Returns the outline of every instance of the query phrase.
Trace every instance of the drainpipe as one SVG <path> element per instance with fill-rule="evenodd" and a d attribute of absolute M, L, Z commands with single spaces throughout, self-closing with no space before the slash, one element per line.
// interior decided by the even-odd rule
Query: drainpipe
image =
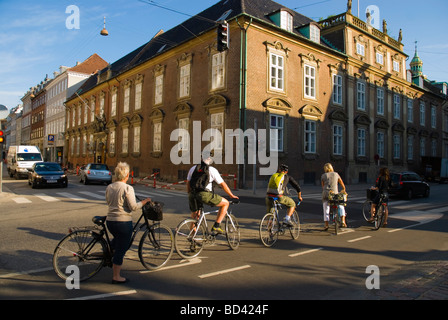
<path fill-rule="evenodd" d="M 246 130 L 247 122 L 246 116 L 247 86 L 247 32 L 252 22 L 252 18 L 250 18 L 249 24 L 246 29 L 240 23 L 236 17 L 237 24 L 239 25 L 241 32 L 240 64 L 240 79 L 239 110 L 239 126 L 243 132 Z M 243 165 L 238 165 L 238 175 L 240 183 L 242 183 L 242 187 L 245 188 L 246 186 L 246 168 L 247 148 L 244 147 L 244 161 Z"/>

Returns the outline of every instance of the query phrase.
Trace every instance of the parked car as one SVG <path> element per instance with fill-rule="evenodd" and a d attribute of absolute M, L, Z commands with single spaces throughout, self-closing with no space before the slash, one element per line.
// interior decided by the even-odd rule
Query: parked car
<path fill-rule="evenodd" d="M 415 172 L 401 172 L 399 173 L 391 173 L 391 184 L 389 190 L 390 195 L 400 196 L 410 200 L 415 196 L 420 195 L 426 197 L 428 197 L 430 193 L 430 187 L 428 183 Z"/>
<path fill-rule="evenodd" d="M 47 186 L 58 186 L 66 188 L 68 185 L 68 180 L 66 174 L 58 163 L 48 162 L 35 162 L 31 168 L 28 174 L 28 184 L 33 188 Z"/>
<path fill-rule="evenodd" d="M 110 184 L 112 181 L 112 174 L 107 165 L 105 164 L 94 163 L 90 163 L 81 169 L 80 174 L 80 181 L 87 185 L 91 182 L 96 182 Z"/>

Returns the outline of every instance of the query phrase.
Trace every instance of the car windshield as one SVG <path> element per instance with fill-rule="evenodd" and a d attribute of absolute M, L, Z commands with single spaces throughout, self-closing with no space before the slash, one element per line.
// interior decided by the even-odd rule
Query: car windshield
<path fill-rule="evenodd" d="M 18 153 L 17 156 L 17 161 L 42 161 L 42 158 L 40 153 Z"/>
<path fill-rule="evenodd" d="M 35 166 L 35 170 L 42 171 L 62 171 L 60 165 L 56 164 L 38 164 Z"/>
<path fill-rule="evenodd" d="M 103 164 L 92 164 L 90 167 L 91 170 L 108 170 L 108 169 L 107 165 Z"/>

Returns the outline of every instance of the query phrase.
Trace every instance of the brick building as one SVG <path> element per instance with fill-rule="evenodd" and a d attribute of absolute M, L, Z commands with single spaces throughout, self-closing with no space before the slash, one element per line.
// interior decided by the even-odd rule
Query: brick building
<path fill-rule="evenodd" d="M 348 183 L 374 181 L 378 169 L 377 164 L 386 165 L 393 170 L 420 169 L 422 155 L 441 157 L 445 144 L 443 140 L 446 96 L 426 85 L 427 81 L 413 81 L 406 69 L 406 57 L 400 39 L 392 39 L 384 28 L 382 32 L 352 15 L 350 7 L 345 13 L 317 22 L 270 0 L 223 0 L 167 32 L 160 32 L 149 42 L 120 59 L 87 80 L 76 94 L 67 100 L 66 130 L 67 161 L 74 165 L 95 161 L 104 162 L 114 167 L 118 161 L 128 161 L 137 176 L 146 176 L 157 171 L 162 179 L 170 181 L 182 180 L 202 149 L 207 146 L 214 148 L 215 154 L 222 155 L 218 169 L 225 174 L 237 174 L 240 186 L 263 185 L 268 178 L 258 171 L 273 164 L 274 155 L 278 155 L 278 163 L 289 163 L 291 174 L 304 183 L 318 183 L 325 162 L 332 162 Z M 258 150 L 265 151 L 263 160 L 259 153 L 255 166 L 251 160 L 253 143 L 249 137 L 238 150 L 234 136 L 239 128 L 245 133 L 256 131 Z M 229 23 L 230 49 L 221 52 L 217 50 L 216 23 L 224 19 Z M 213 140 L 202 135 L 208 129 L 218 130 L 223 137 Z M 240 150 L 245 161 L 236 158 Z"/>

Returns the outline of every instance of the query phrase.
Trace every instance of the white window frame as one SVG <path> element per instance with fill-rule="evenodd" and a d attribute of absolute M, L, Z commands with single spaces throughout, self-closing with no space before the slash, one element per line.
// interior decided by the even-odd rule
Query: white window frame
<path fill-rule="evenodd" d="M 362 44 L 358 42 L 356 44 L 356 52 L 358 55 L 365 56 L 365 46 Z"/>
<path fill-rule="evenodd" d="M 190 144 L 189 137 L 190 139 L 189 130 L 189 118 L 182 118 L 178 120 L 178 123 L 179 134 L 178 139 L 178 151 L 187 152 L 190 150 Z"/>
<path fill-rule="evenodd" d="M 366 86 L 364 82 L 358 81 L 357 82 L 357 109 L 365 111 L 366 109 L 366 92 L 365 88 Z"/>
<path fill-rule="evenodd" d="M 333 82 L 333 91 L 332 100 L 334 104 L 342 105 L 342 95 L 343 89 L 342 76 L 337 74 L 333 74 L 332 78 Z"/>
<path fill-rule="evenodd" d="M 436 113 L 436 108 L 433 104 L 431 107 L 431 128 L 436 128 L 436 118 L 437 120 Z"/>
<path fill-rule="evenodd" d="M 133 131 L 133 153 L 140 153 L 141 137 L 141 127 L 139 124 L 138 126 L 134 126 Z"/>
<path fill-rule="evenodd" d="M 128 113 L 130 109 L 130 86 L 128 86 L 124 88 L 124 96 L 123 107 L 123 111 L 124 113 Z"/>
<path fill-rule="evenodd" d="M 316 98 L 316 68 L 317 67 L 306 64 L 304 66 L 304 94 L 305 98 L 317 99 Z"/>
<path fill-rule="evenodd" d="M 414 148 L 414 136 L 410 135 L 407 140 L 407 159 L 409 160 L 413 160 Z"/>
<path fill-rule="evenodd" d="M 269 55 L 269 86 L 270 90 L 284 92 L 285 88 L 285 57 L 276 53 L 270 52 Z"/>
<path fill-rule="evenodd" d="M 377 153 L 380 158 L 384 158 L 385 154 L 385 136 L 384 132 L 380 131 L 378 131 L 377 134 Z"/>
<path fill-rule="evenodd" d="M 384 57 L 382 53 L 378 52 L 376 52 L 376 62 L 379 64 L 383 65 L 384 63 Z"/>
<path fill-rule="evenodd" d="M 157 75 L 155 79 L 155 92 L 154 101 L 155 105 L 159 105 L 163 103 L 163 95 L 164 79 L 164 75 L 162 74 L 158 75 Z"/>
<path fill-rule="evenodd" d="M 400 159 L 401 157 L 401 136 L 398 134 L 394 134 L 393 139 L 393 155 L 394 159 Z"/>
<path fill-rule="evenodd" d="M 270 122 L 269 124 L 270 128 L 270 151 L 272 151 L 283 152 L 284 148 L 284 123 L 285 117 L 281 115 L 274 114 L 270 114 L 270 118 L 269 116 Z M 275 119 L 275 123 L 273 123 L 274 118 Z"/>
<path fill-rule="evenodd" d="M 282 10 L 281 13 L 281 19 L 280 26 L 281 28 L 290 32 L 293 32 L 293 17 L 288 11 Z"/>
<path fill-rule="evenodd" d="M 226 63 L 225 56 L 226 58 L 225 51 L 224 52 L 220 52 L 212 55 L 212 78 L 211 89 L 214 90 L 225 88 Z"/>
<path fill-rule="evenodd" d="M 357 156 L 361 157 L 365 157 L 366 155 L 366 129 L 364 128 L 358 128 L 357 131 Z"/>
<path fill-rule="evenodd" d="M 142 89 L 143 83 L 141 82 L 135 84 L 135 102 L 134 109 L 136 110 L 140 110 L 142 106 Z"/>
<path fill-rule="evenodd" d="M 191 96 L 190 95 L 190 84 L 191 64 L 187 64 L 180 67 L 179 76 L 179 98 L 183 98 Z"/>
<path fill-rule="evenodd" d="M 162 150 L 162 122 L 160 121 L 156 121 L 158 122 L 154 122 L 153 129 L 153 152 L 161 152 Z"/>
<path fill-rule="evenodd" d="M 413 123 L 413 101 L 412 99 L 408 99 L 407 102 L 407 119 L 408 123 Z"/>
<path fill-rule="evenodd" d="M 317 43 L 320 43 L 320 29 L 315 25 L 310 25 L 310 40 Z"/>
<path fill-rule="evenodd" d="M 127 154 L 129 149 L 129 128 L 127 127 L 123 127 L 122 130 L 122 147 L 121 151 L 123 154 Z"/>
<path fill-rule="evenodd" d="M 304 129 L 305 129 L 304 136 L 304 152 L 308 154 L 312 154 L 316 153 L 317 139 L 317 122 L 312 120 L 307 120 L 306 118 Z"/>
<path fill-rule="evenodd" d="M 394 102 L 393 101 L 394 107 L 393 109 L 394 119 L 400 119 L 401 117 L 401 99 L 399 94 L 394 94 L 393 98 Z"/>
<path fill-rule="evenodd" d="M 224 126 L 224 112 L 219 112 L 217 113 L 212 113 L 210 116 L 210 122 L 211 120 L 210 127 L 211 129 L 215 129 L 219 131 L 220 132 L 220 136 L 218 137 L 214 136 L 211 146 L 213 150 L 223 150 L 223 146 L 224 142 L 223 140 Z M 218 141 L 217 138 L 221 138 Z"/>
<path fill-rule="evenodd" d="M 377 114 L 380 115 L 384 115 L 384 89 L 382 88 L 377 88 Z"/>
<path fill-rule="evenodd" d="M 421 102 L 420 105 L 420 124 L 421 126 L 425 126 L 425 121 L 426 121 L 425 117 L 426 107 L 424 102 Z"/>
<path fill-rule="evenodd" d="M 342 155 L 343 153 L 343 126 L 341 125 L 336 124 L 334 125 L 333 126 L 333 155 Z"/>

